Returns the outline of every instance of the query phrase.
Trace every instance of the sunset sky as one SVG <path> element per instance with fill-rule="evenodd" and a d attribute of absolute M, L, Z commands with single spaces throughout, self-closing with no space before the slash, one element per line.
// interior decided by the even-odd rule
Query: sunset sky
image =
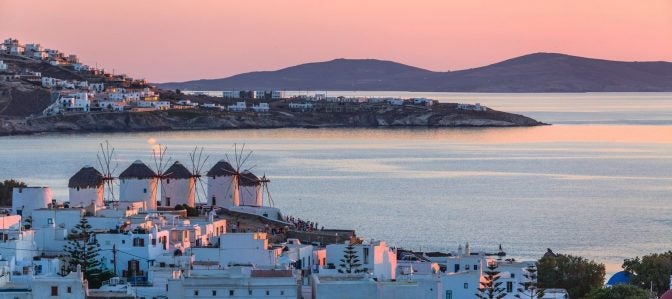
<path fill-rule="evenodd" d="M 248 0 L 234 1 L 98 1 L 80 0 L 62 1 L 0 0 L 0 38 L 15 37 L 26 43 L 40 43 L 45 47 L 79 55 L 83 62 L 155 82 L 175 81 L 224 77 L 248 71 L 273 70 L 302 63 L 343 58 L 374 58 L 395 61 L 437 71 L 455 70 L 480 66 L 532 52 L 555 52 L 606 59 L 634 61 L 663 60 L 672 61 L 672 0 L 622 1 L 618 0 L 598 1 L 573 0 L 431 1 L 252 1 Z"/>

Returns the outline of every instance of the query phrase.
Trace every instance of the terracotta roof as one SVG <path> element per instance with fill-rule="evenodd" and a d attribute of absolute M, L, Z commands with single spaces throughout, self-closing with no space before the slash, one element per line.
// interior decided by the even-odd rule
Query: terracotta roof
<path fill-rule="evenodd" d="M 103 185 L 103 175 L 97 170 L 93 167 L 88 166 L 82 168 L 69 179 L 68 188 L 95 188 L 99 187 Z"/>
<path fill-rule="evenodd" d="M 175 161 L 164 173 L 164 177 L 168 178 L 183 179 L 187 179 L 192 177 L 193 176 L 191 172 L 183 165 L 178 161 Z"/>
<path fill-rule="evenodd" d="M 235 169 L 231 166 L 231 164 L 224 160 L 221 160 L 215 164 L 207 173 L 207 176 L 231 176 L 236 173 Z"/>
<path fill-rule="evenodd" d="M 120 179 L 134 178 L 141 179 L 146 179 L 156 177 L 156 173 L 152 170 L 140 160 L 136 160 L 136 161 L 132 163 L 129 167 L 122 172 L 119 176 Z"/>

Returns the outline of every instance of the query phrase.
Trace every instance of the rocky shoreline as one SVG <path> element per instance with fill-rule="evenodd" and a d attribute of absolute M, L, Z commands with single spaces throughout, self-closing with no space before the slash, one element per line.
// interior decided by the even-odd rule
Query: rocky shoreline
<path fill-rule="evenodd" d="M 485 111 L 464 111 L 457 109 L 441 109 L 410 111 L 405 108 L 392 108 L 379 111 L 344 113 L 327 113 L 321 112 L 293 113 L 281 111 L 261 114 L 253 113 L 237 113 L 206 110 L 177 110 L 146 112 L 119 112 L 76 114 L 20 119 L 10 119 L 0 120 L 0 135 L 19 135 L 54 132 L 131 132 L 154 131 L 226 129 L 281 128 L 392 127 L 510 127 L 547 125 L 530 118 L 520 115 L 491 110 Z"/>

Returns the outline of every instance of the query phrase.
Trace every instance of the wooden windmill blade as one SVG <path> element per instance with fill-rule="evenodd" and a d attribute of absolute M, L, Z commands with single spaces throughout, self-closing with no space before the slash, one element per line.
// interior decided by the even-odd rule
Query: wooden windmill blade
<path fill-rule="evenodd" d="M 160 196 L 157 191 L 155 193 L 159 200 L 163 202 L 164 192 L 164 188 L 163 184 L 164 178 L 171 174 L 166 173 L 167 167 L 173 158 L 169 157 L 166 159 L 167 148 L 168 147 L 158 143 L 158 149 L 152 147 L 152 154 L 155 168 L 156 176 L 157 174 L 158 185 L 153 185 L 159 188 Z"/>
<path fill-rule="evenodd" d="M 104 186 L 107 190 L 108 196 L 109 201 L 116 201 L 114 190 L 114 181 L 115 179 L 114 174 L 118 167 L 118 163 L 112 166 L 115 148 L 110 146 L 109 141 L 106 140 L 104 143 L 100 143 L 100 149 L 97 155 L 97 159 L 103 175 Z"/>
<path fill-rule="evenodd" d="M 191 170 L 192 176 L 194 180 L 194 199 L 195 203 L 200 197 L 199 188 L 200 185 L 200 190 L 206 202 L 207 202 L 207 197 L 205 189 L 203 186 L 202 178 L 202 174 L 203 168 L 209 159 L 209 155 L 206 155 L 204 159 L 203 156 L 204 149 L 202 146 L 201 148 L 195 147 L 193 152 L 189 154 L 191 165 Z M 201 200 L 198 200 L 200 202 Z"/>
<path fill-rule="evenodd" d="M 265 191 L 267 195 L 268 201 L 270 207 L 274 207 L 274 201 L 273 201 L 269 187 L 270 180 L 267 178 L 265 172 L 264 175 L 261 177 L 260 182 L 262 185 L 262 196 L 264 192 Z"/>

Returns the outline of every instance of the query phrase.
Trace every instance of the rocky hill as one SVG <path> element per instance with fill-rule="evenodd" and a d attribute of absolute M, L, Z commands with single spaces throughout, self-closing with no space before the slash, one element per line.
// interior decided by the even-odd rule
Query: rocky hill
<path fill-rule="evenodd" d="M 624 62 L 588 58 L 552 53 L 536 53 L 511 59 L 483 67 L 451 72 L 435 72 L 393 62 L 369 59 L 338 59 L 330 61 L 304 64 L 275 71 L 253 72 L 220 79 L 200 80 L 181 82 L 173 82 L 158 84 L 160 88 L 192 90 L 261 89 L 302 90 L 416 91 L 461 92 L 637 92 L 672 91 L 672 62 Z"/>
<path fill-rule="evenodd" d="M 300 128 L 357 127 L 493 127 L 534 126 L 545 124 L 524 116 L 492 110 L 476 111 L 457 109 L 457 104 L 438 104 L 430 109 L 411 107 L 390 107 L 380 110 L 364 112 L 340 112 L 342 113 L 272 111 L 271 113 L 259 114 L 251 112 L 243 113 L 223 112 L 208 110 L 176 110 L 145 112 L 121 112 L 75 114 L 0 121 L 0 135 L 29 134 L 47 132 L 122 132 L 145 131 L 224 129 L 265 128 L 295 127 Z"/>

